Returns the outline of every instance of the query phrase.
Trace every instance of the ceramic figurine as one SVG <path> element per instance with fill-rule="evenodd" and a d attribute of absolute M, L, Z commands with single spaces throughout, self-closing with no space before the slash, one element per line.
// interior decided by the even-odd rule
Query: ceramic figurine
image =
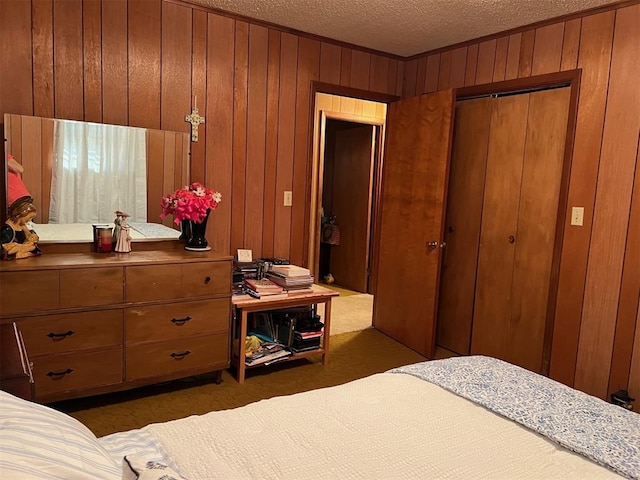
<path fill-rule="evenodd" d="M 131 243 L 130 228 L 127 223 L 127 219 L 129 215 L 123 212 L 118 211 L 117 213 L 121 223 L 117 226 L 119 230 L 117 241 L 115 247 L 115 252 L 122 253 L 127 253 L 131 252 Z"/>

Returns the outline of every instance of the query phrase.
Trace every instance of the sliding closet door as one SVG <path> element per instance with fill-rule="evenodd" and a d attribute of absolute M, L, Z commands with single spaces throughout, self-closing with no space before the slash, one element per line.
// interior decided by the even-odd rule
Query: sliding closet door
<path fill-rule="evenodd" d="M 456 108 L 445 227 L 445 247 L 442 269 L 438 316 L 437 344 L 447 349 L 460 354 L 468 354 L 470 349 L 477 262 L 482 210 L 489 131 L 491 116 L 491 107 L 494 99 L 487 97 L 458 102 Z"/>
<path fill-rule="evenodd" d="M 498 357 L 534 371 L 541 371 L 553 255 L 569 105 L 569 87 L 497 99 L 492 112 L 478 265 L 471 352 Z"/>
<path fill-rule="evenodd" d="M 564 153 L 570 96 L 569 88 L 530 93 L 528 123 L 522 180 L 518 213 L 518 225 L 515 246 L 515 264 L 511 294 L 511 312 L 507 331 L 506 358 L 512 362 L 534 371 L 541 371 L 545 330 L 553 254 Z"/>
<path fill-rule="evenodd" d="M 471 353 L 488 355 L 504 358 L 510 320 L 511 307 L 510 296 L 515 255 L 519 202 L 525 145 L 529 98 L 528 94 L 500 98 L 495 100 L 492 111 L 487 162 L 482 225 L 481 229 L 473 325 Z"/>

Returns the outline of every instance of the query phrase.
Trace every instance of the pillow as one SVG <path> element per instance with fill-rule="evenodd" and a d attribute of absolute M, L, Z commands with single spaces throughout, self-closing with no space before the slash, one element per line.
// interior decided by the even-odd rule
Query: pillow
<path fill-rule="evenodd" d="M 122 480 L 186 480 L 172 469 L 168 466 L 161 462 L 144 460 L 144 458 L 129 455 L 124 457 L 123 464 Z"/>
<path fill-rule="evenodd" d="M 18 398 L 0 390 L 0 477 L 4 480 L 18 479 L 115 480 L 121 478 L 121 469 L 117 463 L 98 442 L 94 434 L 76 419 L 54 409 Z"/>

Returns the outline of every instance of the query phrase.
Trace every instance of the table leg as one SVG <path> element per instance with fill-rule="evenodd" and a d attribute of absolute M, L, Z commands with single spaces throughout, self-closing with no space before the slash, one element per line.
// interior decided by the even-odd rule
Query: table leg
<path fill-rule="evenodd" d="M 243 384 L 245 379 L 245 371 L 246 367 L 245 362 L 245 351 L 247 331 L 247 326 L 248 312 L 243 309 L 240 312 L 240 331 L 238 355 L 237 373 L 237 377 L 238 383 Z"/>
<path fill-rule="evenodd" d="M 325 303 L 325 313 L 324 324 L 323 347 L 323 364 L 327 364 L 328 360 L 329 345 L 330 335 L 330 327 L 331 305 L 331 297 Z"/>

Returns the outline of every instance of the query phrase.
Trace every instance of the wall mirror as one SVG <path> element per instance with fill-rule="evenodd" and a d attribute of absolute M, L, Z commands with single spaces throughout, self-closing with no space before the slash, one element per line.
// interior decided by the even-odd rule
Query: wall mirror
<path fill-rule="evenodd" d="M 23 166 L 22 179 L 34 201 L 38 213 L 33 226 L 42 243 L 69 242 L 91 242 L 93 223 L 109 224 L 113 222 L 116 210 L 122 210 L 130 215 L 131 234 L 134 241 L 176 239 L 180 233 L 170 217 L 160 219 L 162 196 L 190 183 L 189 134 L 185 133 L 19 115 L 5 114 L 5 152 Z"/>

